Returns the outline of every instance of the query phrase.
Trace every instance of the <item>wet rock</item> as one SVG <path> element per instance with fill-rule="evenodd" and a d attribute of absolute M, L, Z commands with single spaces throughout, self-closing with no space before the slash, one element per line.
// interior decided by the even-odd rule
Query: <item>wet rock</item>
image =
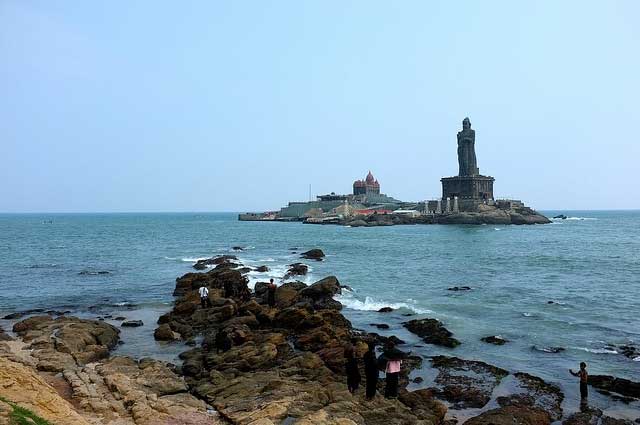
<path fill-rule="evenodd" d="M 448 288 L 449 291 L 468 291 L 472 289 L 471 287 L 467 286 L 456 286 Z"/>
<path fill-rule="evenodd" d="M 126 317 L 122 316 L 118 316 L 113 319 L 116 321 L 122 321 L 126 320 Z"/>
<path fill-rule="evenodd" d="M 499 336 L 489 336 L 481 338 L 481 341 L 492 344 L 497 345 L 503 345 L 509 341 Z"/>
<path fill-rule="evenodd" d="M 393 312 L 394 310 L 393 308 L 389 307 L 383 307 L 378 310 L 378 312 L 383 313 Z"/>
<path fill-rule="evenodd" d="M 129 321 L 125 321 L 121 323 L 121 327 L 140 327 L 144 325 L 143 321 L 139 320 L 133 320 Z"/>
<path fill-rule="evenodd" d="M 411 409 L 412 412 L 422 419 L 429 419 L 433 423 L 438 424 L 442 422 L 446 414 L 447 410 L 446 406 L 441 402 L 435 399 L 433 392 L 428 389 L 422 389 L 410 392 L 405 390 L 399 392 L 399 401 Z"/>
<path fill-rule="evenodd" d="M 2 327 L 1 325 L 0 327 L 0 341 L 11 341 L 14 339 L 9 335 L 8 335 Z"/>
<path fill-rule="evenodd" d="M 430 344 L 439 345 L 451 348 L 457 347 L 461 343 L 456 339 L 452 337 L 453 334 L 445 328 L 441 322 L 435 319 L 416 319 L 403 323 L 403 326 L 413 333 L 421 337 L 426 342 Z"/>
<path fill-rule="evenodd" d="M 306 259 L 310 259 L 318 261 L 321 261 L 325 256 L 324 252 L 320 249 L 315 248 L 305 252 L 301 253 L 301 257 Z"/>
<path fill-rule="evenodd" d="M 378 346 L 384 347 L 391 343 L 395 346 L 398 345 L 403 345 L 407 343 L 394 335 L 388 337 L 380 335 L 373 332 L 368 333 L 368 337 L 376 342 Z"/>
<path fill-rule="evenodd" d="M 235 246 L 231 248 L 233 249 L 231 250 L 236 251 L 244 251 L 244 247 L 239 246 Z"/>
<path fill-rule="evenodd" d="M 513 375 L 518 383 L 518 387 L 520 391 L 508 396 L 498 397 L 496 401 L 502 407 L 510 406 L 529 407 L 539 409 L 548 412 L 552 421 L 557 421 L 561 419 L 563 415 L 562 406 L 564 395 L 561 390 L 557 385 L 545 382 L 543 379 L 523 372 L 518 372 Z"/>
<path fill-rule="evenodd" d="M 508 406 L 490 410 L 470 419 L 465 422 L 465 425 L 551 425 L 551 419 L 548 413 L 542 410 L 536 408 L 517 406 Z"/>
<path fill-rule="evenodd" d="M 12 313 L 4 316 L 2 319 L 7 320 L 15 320 L 21 318 L 25 316 L 34 314 L 43 313 L 45 309 L 30 309 L 32 310 L 28 310 L 17 312 Z"/>
<path fill-rule="evenodd" d="M 391 327 L 387 324 L 382 324 L 372 323 L 369 325 L 377 328 L 380 329 L 385 329 L 385 330 L 390 328 Z"/>
<path fill-rule="evenodd" d="M 424 382 L 424 378 L 420 377 L 417 377 L 413 379 L 412 382 L 416 384 L 420 384 L 420 383 Z"/>
<path fill-rule="evenodd" d="M 612 418 L 603 414 L 602 410 L 589 406 L 589 407 L 581 409 L 582 410 L 571 415 L 562 422 L 563 425 L 593 425 L 597 424 L 604 425 L 634 425 L 634 422 L 629 420 Z M 640 423 L 640 418 L 636 419 L 635 423 Z"/>
<path fill-rule="evenodd" d="M 431 358 L 432 366 L 440 371 L 434 382 L 439 386 L 435 390 L 437 395 L 453 404 L 452 408 L 456 409 L 473 408 L 480 408 L 484 406 L 490 401 L 493 390 L 508 373 L 506 370 L 497 367 L 480 361 L 466 360 L 455 357 L 436 356 Z"/>
<path fill-rule="evenodd" d="M 159 326 L 154 332 L 154 338 L 159 341 L 174 341 L 180 339 L 180 334 L 172 330 L 169 324 L 166 323 Z"/>
<path fill-rule="evenodd" d="M 555 216 L 552 218 L 557 219 L 562 219 L 564 220 L 568 218 L 567 216 L 563 214 L 560 214 Z"/>
<path fill-rule="evenodd" d="M 551 353 L 556 354 L 564 351 L 566 350 L 562 347 L 539 347 L 534 345 L 533 347 L 532 345 L 532 350 L 547 353 Z"/>
<path fill-rule="evenodd" d="M 302 289 L 298 292 L 297 302 L 309 303 L 314 309 L 333 309 L 340 310 L 342 307 L 341 303 L 333 299 L 334 296 L 341 293 L 340 283 L 335 276 L 329 276 L 318 281 L 309 286 Z"/>
<path fill-rule="evenodd" d="M 232 261 L 236 261 L 238 257 L 231 255 L 224 255 L 205 259 L 199 260 L 192 266 L 197 270 L 203 270 L 210 266 L 228 264 Z"/>
<path fill-rule="evenodd" d="M 84 270 L 77 273 L 80 275 L 91 275 L 89 276 L 98 275 L 107 275 L 111 273 L 108 271 L 98 271 Z"/>
<path fill-rule="evenodd" d="M 605 375 L 589 375 L 587 383 L 595 388 L 619 394 L 623 396 L 637 398 L 635 399 L 640 399 L 640 383 L 621 378 Z"/>
<path fill-rule="evenodd" d="M 284 278 L 285 280 L 290 278 L 294 276 L 303 276 L 307 274 L 308 270 L 308 266 L 302 263 L 293 263 L 295 264 L 290 264 L 288 270 L 285 275 Z"/>
<path fill-rule="evenodd" d="M 255 271 L 258 272 L 262 273 L 269 272 L 269 267 L 265 265 L 262 265 L 255 268 Z"/>

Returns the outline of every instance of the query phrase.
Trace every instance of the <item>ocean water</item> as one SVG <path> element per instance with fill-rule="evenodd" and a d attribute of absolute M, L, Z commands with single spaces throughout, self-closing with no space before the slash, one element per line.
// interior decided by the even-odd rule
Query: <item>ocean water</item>
<path fill-rule="evenodd" d="M 337 276 L 341 283 L 352 288 L 338 297 L 355 327 L 388 335 L 394 334 L 408 342 L 407 349 L 424 356 L 440 353 L 484 361 L 515 371 L 525 371 L 561 385 L 567 396 L 565 409 L 577 409 L 576 382 L 566 369 L 586 360 L 591 374 L 608 374 L 640 381 L 640 359 L 627 358 L 610 345 L 640 345 L 640 211 L 561 211 L 571 218 L 540 226 L 455 226 L 425 225 L 370 228 L 306 225 L 300 223 L 238 222 L 236 214 L 217 213 L 145 214 L 0 214 L 0 314 L 35 308 L 66 310 L 89 317 L 115 312 L 134 318 L 144 318 L 146 327 L 123 331 L 122 353 L 175 357 L 182 347 L 156 344 L 152 339 L 155 317 L 170 307 L 176 277 L 193 270 L 191 266 L 196 259 L 231 253 L 231 246 L 246 247 L 236 254 L 245 265 L 268 265 L 270 273 L 250 273 L 251 284 L 272 277 L 281 279 L 288 264 L 298 261 L 300 251 L 319 246 L 328 255 L 323 262 L 309 262 L 310 274 L 303 279 L 309 283 L 331 274 Z M 401 327 L 408 313 L 440 319 L 463 345 L 453 350 L 427 345 Z M 638 409 L 638 405 L 617 405 L 603 396 L 593 395 L 594 402 L 611 410 Z M 511 342 L 499 347 L 480 342 L 481 336 L 500 335 Z M 370 323 L 388 323 L 392 328 L 387 331 L 377 331 Z M 549 353 L 531 348 L 564 347 L 561 353 Z M 376 313 L 384 305 L 399 309 L 391 314 Z M 454 292 L 446 289 L 455 286 L 469 286 L 473 290 Z M 430 378 L 427 366 L 413 375 Z"/>

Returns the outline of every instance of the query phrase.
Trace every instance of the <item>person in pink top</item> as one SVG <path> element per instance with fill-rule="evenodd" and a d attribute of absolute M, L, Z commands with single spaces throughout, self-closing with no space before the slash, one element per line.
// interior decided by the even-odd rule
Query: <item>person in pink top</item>
<path fill-rule="evenodd" d="M 403 353 L 399 350 L 397 350 L 393 344 L 389 344 L 387 350 L 385 350 L 384 355 L 387 360 L 385 372 L 386 373 L 385 398 L 398 398 L 398 393 L 399 377 L 401 369 Z"/>

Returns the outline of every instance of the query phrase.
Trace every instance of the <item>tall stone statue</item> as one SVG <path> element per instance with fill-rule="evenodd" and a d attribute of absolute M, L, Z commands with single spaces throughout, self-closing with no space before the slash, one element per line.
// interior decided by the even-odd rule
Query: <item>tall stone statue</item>
<path fill-rule="evenodd" d="M 459 176 L 470 176 L 479 175 L 479 168 L 478 170 L 475 149 L 475 131 L 471 128 L 471 124 L 469 118 L 465 118 L 462 123 L 463 127 L 462 131 L 457 133 L 458 148 Z"/>

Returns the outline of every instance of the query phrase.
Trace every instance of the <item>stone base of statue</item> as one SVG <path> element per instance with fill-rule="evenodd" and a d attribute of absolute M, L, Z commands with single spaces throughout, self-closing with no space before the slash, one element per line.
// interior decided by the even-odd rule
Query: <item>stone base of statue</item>
<path fill-rule="evenodd" d="M 464 176 L 446 177 L 441 179 L 442 187 L 442 205 L 447 205 L 447 198 L 449 198 L 449 204 L 452 205 L 457 197 L 457 207 L 458 211 L 477 211 L 479 205 L 493 205 L 494 202 L 493 189 L 494 178 L 490 176 L 474 175 L 470 176 Z"/>

